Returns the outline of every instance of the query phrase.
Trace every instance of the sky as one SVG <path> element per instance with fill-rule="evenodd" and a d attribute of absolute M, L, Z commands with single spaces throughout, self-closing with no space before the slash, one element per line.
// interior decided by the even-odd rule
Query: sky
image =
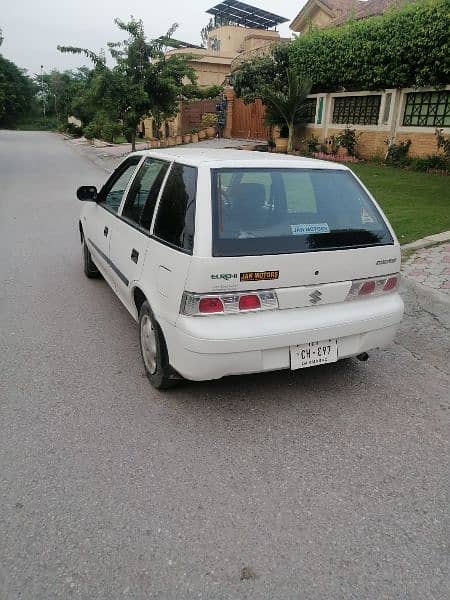
<path fill-rule="evenodd" d="M 6 58 L 16 63 L 19 67 L 27 69 L 30 75 L 38 73 L 42 64 L 46 73 L 53 68 L 61 70 L 74 69 L 89 62 L 79 55 L 62 54 L 55 49 L 58 44 L 80 46 L 95 50 L 106 47 L 106 42 L 122 40 L 124 36 L 113 23 L 115 17 L 126 20 L 132 15 L 143 20 L 147 37 L 152 38 L 165 33 L 175 21 L 181 25 L 173 37 L 192 43 L 200 44 L 200 30 L 209 21 L 209 15 L 205 14 L 205 10 L 217 4 L 220 0 L 78 0 L 74 1 L 60 0 L 2 0 L 0 15 L 0 27 L 3 31 L 4 41 L 0 51 Z M 288 18 L 289 22 L 280 27 L 281 36 L 290 37 L 289 23 L 296 15 L 307 0 L 246 0 L 252 5 Z"/>

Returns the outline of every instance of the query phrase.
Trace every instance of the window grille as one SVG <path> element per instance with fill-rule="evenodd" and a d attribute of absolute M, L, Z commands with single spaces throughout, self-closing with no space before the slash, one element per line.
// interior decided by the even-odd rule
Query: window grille
<path fill-rule="evenodd" d="M 333 123 L 340 124 L 378 125 L 381 100 L 381 95 L 367 95 L 365 96 L 357 96 L 335 97 L 333 109 Z"/>
<path fill-rule="evenodd" d="M 304 110 L 303 114 L 304 118 L 307 123 L 315 123 L 316 110 L 317 100 L 316 98 L 308 98 L 305 102 Z"/>
<path fill-rule="evenodd" d="M 403 120 L 403 126 L 436 127 L 450 127 L 450 89 L 438 92 L 414 92 L 406 94 L 406 99 Z"/>

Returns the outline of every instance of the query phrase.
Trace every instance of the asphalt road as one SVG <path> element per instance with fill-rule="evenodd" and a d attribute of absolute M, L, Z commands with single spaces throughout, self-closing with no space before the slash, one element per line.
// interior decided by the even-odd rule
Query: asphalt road
<path fill-rule="evenodd" d="M 0 600 L 105 599 L 369 599 L 440 599 L 448 597 L 448 474 L 449 358 L 448 309 L 406 289 L 407 314 L 397 343 L 389 350 L 375 352 L 367 363 L 352 361 L 293 373 L 283 372 L 186 385 L 168 393 L 154 392 L 145 378 L 139 354 L 137 327 L 104 282 L 87 280 L 82 273 L 77 224 L 79 206 L 74 193 L 79 184 L 99 184 L 106 174 L 56 134 L 0 132 Z"/>

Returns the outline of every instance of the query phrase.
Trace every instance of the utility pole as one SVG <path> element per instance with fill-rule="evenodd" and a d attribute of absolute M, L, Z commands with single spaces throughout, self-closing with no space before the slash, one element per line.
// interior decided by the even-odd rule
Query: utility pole
<path fill-rule="evenodd" d="M 43 115 L 45 119 L 46 113 L 46 108 L 44 91 L 44 87 L 43 70 L 43 65 L 41 65 L 41 89 L 43 108 Z"/>

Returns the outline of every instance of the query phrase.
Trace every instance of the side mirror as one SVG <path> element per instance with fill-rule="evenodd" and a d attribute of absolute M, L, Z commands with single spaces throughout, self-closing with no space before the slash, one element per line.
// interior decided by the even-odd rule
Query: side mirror
<path fill-rule="evenodd" d="M 98 197 L 97 187 L 93 186 L 82 186 L 77 189 L 77 198 L 82 201 L 97 201 Z"/>

